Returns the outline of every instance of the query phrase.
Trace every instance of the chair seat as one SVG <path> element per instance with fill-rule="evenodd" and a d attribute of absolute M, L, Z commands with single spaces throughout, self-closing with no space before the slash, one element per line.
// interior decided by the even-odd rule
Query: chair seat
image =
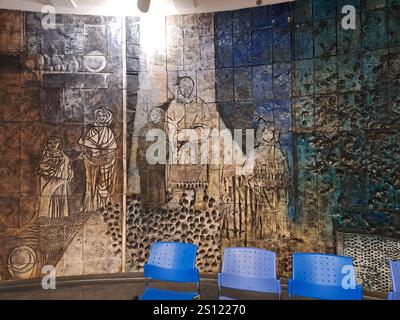
<path fill-rule="evenodd" d="M 193 300 L 199 294 L 196 292 L 180 292 L 164 290 L 153 288 L 149 288 L 145 290 L 145 291 L 139 298 L 139 300 Z"/>
<path fill-rule="evenodd" d="M 263 293 L 275 293 L 280 295 L 281 289 L 280 280 L 276 279 L 272 279 L 263 277 L 252 278 L 234 274 L 224 273 L 218 273 L 218 282 L 219 286 L 235 289 L 251 291 Z"/>
<path fill-rule="evenodd" d="M 389 292 L 388 296 L 388 300 L 400 300 L 400 292 Z"/>
<path fill-rule="evenodd" d="M 346 290 L 339 286 L 327 285 L 323 285 L 312 283 L 295 280 L 290 279 L 289 282 L 288 292 L 290 296 L 295 296 L 312 298 L 316 299 L 339 300 L 362 300 L 362 290 L 361 286 L 357 285 L 355 289 L 350 289 Z"/>

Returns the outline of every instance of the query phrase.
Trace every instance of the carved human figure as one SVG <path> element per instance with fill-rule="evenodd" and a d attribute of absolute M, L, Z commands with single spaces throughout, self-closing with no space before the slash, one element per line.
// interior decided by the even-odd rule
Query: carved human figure
<path fill-rule="evenodd" d="M 288 232 L 288 183 L 289 177 L 287 160 L 279 144 L 279 132 L 272 124 L 264 121 L 260 121 L 256 133 L 256 141 L 257 145 L 254 154 L 254 168 L 251 174 L 246 176 L 247 182 L 249 186 L 253 191 L 256 201 L 255 215 L 256 237 L 263 238 L 266 236 L 286 236 Z"/>
<path fill-rule="evenodd" d="M 171 102 L 165 114 L 165 130 L 169 145 L 169 149 L 168 162 L 166 166 L 166 182 L 167 192 L 176 200 L 180 199 L 183 190 L 193 190 L 206 187 L 208 183 L 208 166 L 203 157 L 208 155 L 208 139 L 211 128 L 211 118 L 210 111 L 206 103 L 197 103 L 193 94 L 194 90 L 194 81 L 189 77 L 185 76 L 178 79 L 176 86 L 176 97 Z"/>
<path fill-rule="evenodd" d="M 114 174 L 116 159 L 116 152 L 117 148 L 116 138 L 113 131 L 110 126 L 113 120 L 113 116 L 110 110 L 102 108 L 94 111 L 95 122 L 83 136 L 79 139 L 78 143 L 83 154 L 86 174 L 86 186 L 84 208 L 86 212 L 91 211 L 95 211 L 100 208 L 105 206 L 110 201 L 114 183 Z"/>
<path fill-rule="evenodd" d="M 56 218 L 65 217 L 69 215 L 67 196 L 68 195 L 67 188 L 69 183 L 73 178 L 73 172 L 69 157 L 63 152 L 62 145 L 62 140 L 58 137 L 50 137 L 45 140 L 43 153 L 38 170 L 38 174 L 40 178 L 40 193 L 39 216 L 44 216 L 52 218 Z"/>
<path fill-rule="evenodd" d="M 165 173 L 165 164 L 156 163 L 152 164 L 148 161 L 147 155 L 147 151 L 153 142 L 147 140 L 147 134 L 153 130 L 162 130 L 164 127 L 164 120 L 165 116 L 164 105 L 152 108 L 148 115 L 148 123 L 139 131 L 138 142 L 137 162 L 140 174 L 140 186 L 141 198 L 140 196 L 141 204 L 146 208 L 160 208 L 166 204 Z"/>

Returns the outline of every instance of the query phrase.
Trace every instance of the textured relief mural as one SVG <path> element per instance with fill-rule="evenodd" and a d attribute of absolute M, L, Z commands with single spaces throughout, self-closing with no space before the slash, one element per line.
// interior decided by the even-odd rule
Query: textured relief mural
<path fill-rule="evenodd" d="M 10 55 L 19 55 L 23 50 L 23 34 L 24 26 L 22 16 L 20 13 L 11 11 L 2 11 L 0 14 L 0 28 L 1 32 L 0 39 L 0 53 Z"/>
<path fill-rule="evenodd" d="M 194 190 L 195 200 L 195 204 L 201 204 L 203 201 L 201 194 L 197 193 L 208 186 L 208 165 L 202 163 L 202 157 L 207 156 L 209 149 L 210 129 L 212 128 L 211 113 L 207 104 L 202 102 L 196 103 L 193 96 L 194 82 L 192 78 L 186 76 L 177 79 L 177 98 L 172 100 L 166 111 L 165 118 L 165 132 L 168 139 L 170 153 L 168 157 L 168 163 L 166 166 L 166 177 L 167 199 L 172 203 L 178 203 L 183 193 L 187 190 Z M 193 139 L 185 139 L 190 129 L 195 131 L 196 135 Z"/>
<path fill-rule="evenodd" d="M 135 112 L 135 119 L 129 167 L 130 174 L 128 190 L 134 195 L 128 206 L 127 221 L 127 270 L 141 271 L 148 254 L 151 243 L 155 241 L 185 241 L 197 243 L 199 248 L 197 265 L 205 272 L 211 272 L 218 269 L 221 256 L 221 244 L 220 223 L 222 215 L 222 207 L 219 195 L 219 165 L 213 165 L 208 161 L 202 161 L 204 157 L 208 157 L 210 150 L 209 142 L 212 129 L 219 130 L 220 125 L 215 100 L 215 74 L 214 67 L 213 14 L 194 15 L 169 17 L 159 25 L 156 33 L 166 33 L 165 46 L 146 48 L 145 44 L 141 43 L 140 58 L 142 67 L 139 72 L 138 103 Z M 146 153 L 153 142 L 147 139 L 147 135 L 156 128 L 165 134 L 166 163 L 150 164 Z M 155 24 L 141 25 L 141 33 L 145 35 Z"/>
<path fill-rule="evenodd" d="M 224 178 L 227 209 L 223 226 L 223 246 L 254 246 L 277 251 L 279 259 L 278 264 L 280 274 L 287 276 L 290 270 L 289 257 L 293 246 L 299 242 L 308 242 L 302 246 L 314 250 L 315 241 L 300 234 L 293 223 L 295 217 L 294 192 L 293 140 L 291 102 L 291 76 L 292 72 L 291 59 L 291 42 L 290 21 L 291 13 L 289 4 L 267 6 L 215 14 L 217 57 L 216 81 L 217 99 L 222 118 L 230 129 L 254 129 L 255 145 L 254 168 L 242 175 Z"/>
<path fill-rule="evenodd" d="M 116 138 L 113 131 L 110 127 L 113 119 L 113 115 L 108 109 L 98 109 L 94 112 L 95 122 L 90 128 L 85 135 L 80 137 L 78 143 L 82 151 L 84 157 L 84 161 L 86 177 L 86 184 L 84 208 L 85 211 L 95 211 L 106 206 L 112 200 L 111 195 L 113 190 L 115 165 L 116 161 L 116 152 L 118 147 L 116 143 Z"/>
<path fill-rule="evenodd" d="M 40 14 L 0 11 L 0 40 L 20 35 L 22 40 L 11 49 L 0 44 L 0 275 L 1 279 L 38 277 L 44 264 L 55 265 L 60 275 L 119 272 L 124 262 L 127 271 L 141 271 L 153 241 L 184 241 L 199 244 L 197 267 L 203 272 L 219 271 L 222 249 L 227 246 L 251 246 L 277 251 L 279 276 L 288 278 L 291 273 L 291 253 L 312 251 L 343 254 L 354 257 L 358 277 L 365 289 L 389 291 L 387 260 L 400 258 L 396 247 L 400 232 L 399 120 L 400 54 L 399 28 L 400 6 L 398 1 L 318 0 L 297 0 L 293 2 L 233 11 L 153 18 L 57 15 L 56 29 L 42 30 Z M 356 29 L 343 30 L 341 7 L 351 4 L 356 7 Z M 165 162 L 149 162 L 149 151 L 164 144 L 165 152 L 151 154 Z M 123 30 L 127 45 L 122 46 Z"/>
<path fill-rule="evenodd" d="M 336 251 L 353 257 L 358 269 L 358 276 L 365 289 L 388 291 L 390 286 L 387 280 L 389 259 L 399 259 L 399 255 L 393 254 L 391 249 L 393 242 L 386 238 L 398 238 L 399 225 L 397 199 L 398 188 L 399 142 L 395 92 L 399 81 L 399 57 L 395 38 L 399 28 L 387 22 L 397 18 L 400 8 L 396 1 L 296 1 L 293 10 L 295 45 L 292 103 L 296 116 L 296 143 L 298 167 L 298 215 L 303 218 L 308 210 L 325 213 L 332 222 L 333 231 L 340 231 L 345 237 L 335 237 L 337 249 L 344 243 L 344 249 Z M 345 30 L 341 26 L 341 8 L 349 3 L 356 8 L 356 29 Z M 378 258 L 371 251 L 375 245 L 385 247 Z"/>
<path fill-rule="evenodd" d="M 69 158 L 63 151 L 62 140 L 58 137 L 48 137 L 44 143 L 44 149 L 41 161 L 39 166 L 38 173 L 40 177 L 40 193 L 39 216 L 43 216 L 53 218 L 67 217 L 69 215 L 67 187 L 73 178 L 73 173 Z"/>
<path fill-rule="evenodd" d="M 255 129 L 254 169 L 246 171 L 246 149 L 242 148 L 244 160 L 240 165 L 210 165 L 207 169 L 191 166 L 189 161 L 184 165 L 148 166 L 143 151 L 152 143 L 135 145 L 130 154 L 138 159 L 131 163 L 131 180 L 130 189 L 137 199 L 130 207 L 131 227 L 128 237 L 128 252 L 128 268 L 140 269 L 141 264 L 135 264 L 135 258 L 147 253 L 148 247 L 142 245 L 134 221 L 153 226 L 151 230 L 147 229 L 153 240 L 182 238 L 192 242 L 203 242 L 203 238 L 192 238 L 193 229 L 179 228 L 187 225 L 186 217 L 175 212 L 172 224 L 162 218 L 161 210 L 171 208 L 173 198 L 174 208 L 186 212 L 184 199 L 191 198 L 193 210 L 200 207 L 197 188 L 206 185 L 206 200 L 211 195 L 218 205 L 215 211 L 218 219 L 212 222 L 218 230 L 218 236 L 209 239 L 219 250 L 225 246 L 256 246 L 278 252 L 278 269 L 281 276 L 289 277 L 291 268 L 291 253 L 298 251 L 339 252 L 341 239 L 337 238 L 335 230 L 350 236 L 355 233 L 398 238 L 398 152 L 397 95 L 399 63 L 396 18 L 400 9 L 396 2 L 299 0 L 292 4 L 287 3 L 213 14 L 166 17 L 165 48 L 157 51 L 159 60 L 149 62 L 158 67 L 142 68 L 138 75 L 151 79 L 143 86 L 142 91 L 162 88 L 157 103 L 146 100 L 143 115 L 139 114 L 141 106 L 136 109 L 136 124 L 147 128 L 132 135 L 144 137 L 150 128 L 180 129 L 193 127 L 193 120 L 210 109 L 216 122 L 198 126 L 223 130 L 248 129 Z M 181 79 L 186 92 L 192 92 L 194 100 L 203 104 L 202 112 L 180 107 L 175 90 Z M 357 13 L 356 29 L 344 30 L 341 25 L 341 8 L 348 4 L 354 5 Z M 378 273 L 368 275 L 359 273 L 366 289 L 388 290 L 388 286 Z M 204 267 L 209 253 L 201 249 L 198 264 L 205 271 L 217 271 L 218 265 Z M 348 241 L 346 254 L 358 259 L 357 245 Z M 168 237 L 162 232 L 156 232 L 159 220 L 166 231 L 179 236 Z M 205 73 L 210 82 L 215 82 L 215 89 L 203 83 Z M 150 75 L 152 68 L 160 75 L 156 79 Z M 184 149 L 185 158 L 190 158 L 190 148 Z M 157 181 L 157 192 L 151 186 L 151 181 Z M 387 265 L 380 265 L 379 269 L 387 273 Z M 361 264 L 371 264 L 366 256 Z M 376 238 L 379 243 L 385 243 L 385 238 Z M 186 118 L 185 126 L 177 125 Z M 142 95 L 139 87 L 138 101 Z M 195 228 L 201 230 L 201 224 Z"/>
<path fill-rule="evenodd" d="M 279 138 L 279 129 L 275 128 L 272 123 L 260 121 L 256 133 L 256 139 L 257 145 L 254 152 L 254 167 L 243 176 L 234 178 L 232 184 L 229 188 L 233 187 L 231 195 L 228 193 L 229 198 L 233 202 L 232 213 L 234 222 L 227 220 L 224 227 L 228 233 L 228 238 L 242 238 L 243 233 L 247 239 L 265 239 L 274 235 L 287 236 L 289 231 L 289 217 L 288 213 L 289 197 L 289 172 L 287 159 L 281 148 Z M 251 226 L 249 229 L 243 230 L 243 222 Z M 237 214 L 239 214 L 239 221 L 235 219 Z M 243 220 L 242 210 L 245 214 L 244 221 Z"/>
<path fill-rule="evenodd" d="M 221 250 L 224 245 L 249 244 L 264 247 L 273 240 L 284 239 L 291 241 L 290 225 L 294 214 L 293 155 L 292 146 L 290 93 L 291 81 L 290 51 L 285 45 L 290 45 L 290 34 L 288 30 L 288 14 L 289 6 L 274 6 L 274 17 L 279 18 L 279 24 L 272 29 L 272 22 L 265 23 L 266 13 L 271 14 L 271 8 L 264 7 L 214 15 L 207 14 L 167 17 L 165 25 L 166 33 L 166 48 L 164 53 L 158 51 L 159 60 L 153 62 L 143 51 L 141 58 L 147 60 L 146 68 L 138 73 L 144 84 L 138 91 L 138 103 L 133 137 L 139 141 L 131 146 L 130 175 L 138 174 L 138 181 L 132 178 L 129 188 L 137 198 L 128 213 L 128 228 L 127 247 L 128 269 L 140 270 L 142 263 L 136 263 L 138 256 L 143 263 L 151 241 L 185 239 L 198 243 L 201 248 L 208 242 L 213 254 L 203 248 L 199 252 L 198 265 L 204 271 L 218 271 Z M 145 153 L 151 143 L 143 143 L 149 129 L 162 128 L 166 134 L 170 151 L 167 164 L 149 165 Z M 228 138 L 218 147 L 222 155 L 229 149 L 224 142 L 229 141 L 239 152 L 241 160 L 233 163 L 224 159 L 217 163 L 204 163 L 198 160 L 206 153 L 210 154 L 208 130 L 213 130 Z M 257 146 L 253 157 L 236 142 L 233 134 L 235 129 L 243 130 L 252 129 Z M 276 48 L 284 48 L 288 54 L 284 57 L 276 53 L 276 64 L 272 64 L 272 34 L 277 36 Z M 162 88 L 165 95 L 155 102 L 144 93 L 153 88 Z M 239 39 L 246 34 L 251 38 L 253 32 L 255 41 L 253 46 L 239 42 L 232 47 L 233 36 Z M 158 78 L 156 83 L 147 83 L 144 77 L 154 80 L 151 74 L 152 68 L 161 73 L 159 66 L 168 71 Z M 143 224 L 158 226 L 160 220 L 170 236 L 154 227 L 149 230 Z M 144 230 L 150 234 L 144 248 L 139 235 Z M 196 140 L 185 139 L 186 130 L 195 130 Z M 175 222 L 168 225 L 168 220 L 162 221 L 163 212 L 170 219 Z M 256 164 L 250 171 L 246 169 L 252 161 Z M 210 265 L 209 257 L 218 260 Z M 242 58 L 234 58 L 233 54 L 241 54 Z M 259 20 L 251 23 L 252 15 Z M 195 219 L 192 214 L 199 215 L 199 219 Z M 273 69 L 277 74 L 273 79 Z M 190 215 L 185 218 L 185 211 Z M 221 34 L 224 38 L 218 41 Z M 142 96 L 148 99 L 141 101 Z"/>
<path fill-rule="evenodd" d="M 22 279 L 40 276 L 44 265 L 55 266 L 58 275 L 87 274 L 102 272 L 117 272 L 122 270 L 121 207 L 123 203 L 122 168 L 123 123 L 122 48 L 122 18 L 110 17 L 57 15 L 55 29 L 43 28 L 41 13 L 1 11 L 1 40 L 7 41 L 6 37 L 21 36 L 21 51 L 1 50 L 1 83 L 0 142 L 3 150 L 0 155 L 1 181 L 1 254 L 0 273 L 2 279 Z M 107 217 L 109 211 L 114 212 Z"/>
<path fill-rule="evenodd" d="M 358 281 L 369 290 L 382 292 L 392 290 L 392 280 L 390 270 L 388 266 L 390 261 L 398 260 L 399 256 L 399 247 L 400 243 L 398 239 L 393 239 L 360 234 L 344 233 L 340 233 L 336 233 L 337 253 L 342 255 L 354 257 L 354 263 L 356 270 Z"/>

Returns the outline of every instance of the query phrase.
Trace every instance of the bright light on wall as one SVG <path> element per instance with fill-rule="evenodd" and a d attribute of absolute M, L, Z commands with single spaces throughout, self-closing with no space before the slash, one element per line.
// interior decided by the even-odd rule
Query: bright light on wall
<path fill-rule="evenodd" d="M 139 6 L 139 2 L 147 2 L 149 3 L 149 7 L 148 12 L 151 14 L 155 13 L 157 14 L 168 15 L 172 15 L 177 13 L 177 11 L 173 0 L 145 0 L 138 0 L 138 4 Z"/>
<path fill-rule="evenodd" d="M 172 15 L 177 14 L 177 10 L 175 7 L 173 0 L 107 0 L 107 6 L 112 10 L 118 9 L 121 15 L 129 16 L 136 15 L 162 14 L 163 15 Z"/>
<path fill-rule="evenodd" d="M 148 55 L 159 52 L 165 52 L 166 44 L 165 16 L 159 13 L 149 12 L 151 13 L 142 15 L 140 19 L 141 23 L 141 37 L 140 35 L 141 43 L 141 48 L 143 52 Z"/>
<path fill-rule="evenodd" d="M 141 14 L 137 6 L 136 0 L 107 0 L 103 2 L 102 6 L 94 6 L 90 7 L 78 6 L 77 10 L 81 10 L 86 13 L 91 14 L 105 15 L 128 16 L 136 16 Z M 89 11 L 89 8 L 92 8 L 92 11 Z"/>

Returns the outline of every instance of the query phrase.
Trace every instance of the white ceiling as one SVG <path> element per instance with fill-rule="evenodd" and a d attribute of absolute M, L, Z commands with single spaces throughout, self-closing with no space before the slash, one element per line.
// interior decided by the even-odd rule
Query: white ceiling
<path fill-rule="evenodd" d="M 30 11 L 42 11 L 44 5 L 53 5 L 58 13 L 88 14 L 109 15 L 136 15 L 140 14 L 136 6 L 137 0 L 0 0 L 0 9 L 8 9 Z M 255 0 L 152 0 L 150 8 L 150 13 L 156 13 L 165 15 L 223 11 L 257 6 Z M 262 0 L 263 5 L 285 2 L 295 0 Z"/>

